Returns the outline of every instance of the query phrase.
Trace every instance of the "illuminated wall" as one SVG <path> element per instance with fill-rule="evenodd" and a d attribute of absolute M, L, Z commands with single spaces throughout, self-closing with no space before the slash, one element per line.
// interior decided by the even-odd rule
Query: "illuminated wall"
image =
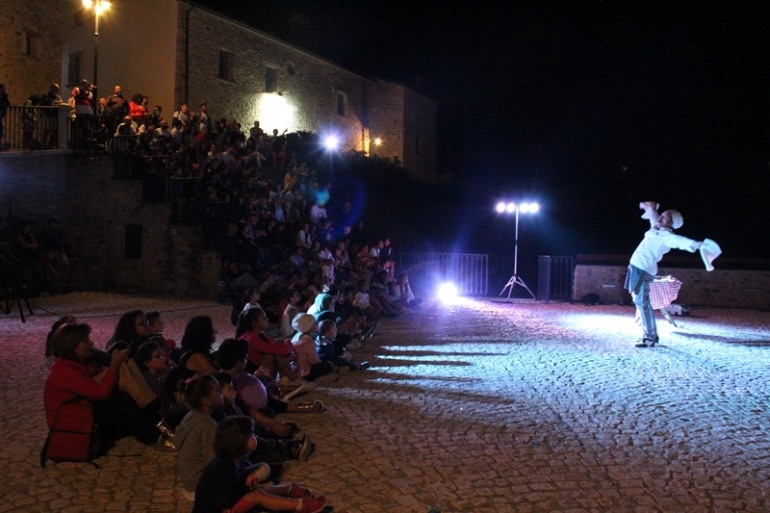
<path fill-rule="evenodd" d="M 113 0 L 109 9 L 100 17 L 98 45 L 98 97 L 108 97 L 115 85 L 120 83 L 126 100 L 136 93 L 148 96 L 151 106 L 161 105 L 169 118 L 175 109 L 174 82 L 176 72 L 177 6 L 175 1 L 139 0 Z M 81 71 L 82 78 L 93 80 L 94 18 L 92 12 L 84 12 L 80 0 L 69 0 L 70 15 L 62 50 L 62 81 L 72 86 L 67 80 L 70 56 L 79 54 L 82 58 Z"/>
<path fill-rule="evenodd" d="M 32 94 L 41 94 L 47 92 L 52 82 L 61 83 L 61 52 L 64 27 L 72 21 L 69 2 L 45 0 L 3 0 L 0 3 L 2 15 L 0 26 L 0 83 L 4 83 L 12 104 L 20 104 Z"/>
<path fill-rule="evenodd" d="M 184 10 L 179 17 L 180 24 L 189 22 L 189 27 L 181 27 L 178 35 L 192 34 L 188 41 L 180 40 L 180 54 L 188 53 L 186 69 L 177 76 L 177 95 L 181 98 L 187 97 L 190 105 L 197 105 L 204 100 L 215 117 L 234 117 L 247 129 L 258 119 L 264 131 L 310 131 L 321 133 L 334 130 L 343 140 L 342 149 L 363 149 L 362 134 L 363 78 L 262 33 L 208 11 L 196 7 L 188 12 Z M 221 76 L 220 60 L 223 53 L 229 55 L 232 64 L 229 76 Z"/>
<path fill-rule="evenodd" d="M 356 150 L 397 159 L 407 168 L 423 176 L 435 176 L 436 154 L 436 104 L 401 85 L 362 77 L 296 47 L 233 20 L 181 0 L 113 0 L 110 10 L 100 18 L 98 96 L 108 96 L 114 84 L 120 84 L 127 99 L 137 92 L 149 96 L 151 106 L 162 105 L 167 120 L 182 102 L 197 112 L 201 103 L 206 101 L 211 118 L 235 118 L 246 132 L 258 119 L 264 131 L 307 131 L 325 135 L 332 132 L 340 138 L 340 151 Z M 66 26 L 61 47 L 61 83 L 66 85 L 71 55 L 80 56 L 82 78 L 90 78 L 93 70 L 93 14 L 84 13 L 79 0 L 67 0 Z M 379 137 L 383 144 L 376 148 L 370 142 Z M 222 62 L 230 63 L 223 70 Z"/>

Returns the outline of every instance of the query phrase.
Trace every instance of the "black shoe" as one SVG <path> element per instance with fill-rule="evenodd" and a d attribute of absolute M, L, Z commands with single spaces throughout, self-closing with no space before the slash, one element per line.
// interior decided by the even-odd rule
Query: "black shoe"
<path fill-rule="evenodd" d="M 298 460 L 303 462 L 308 461 L 315 448 L 315 444 L 313 444 L 309 435 L 305 434 L 302 439 L 290 442 L 290 449 L 289 458 Z"/>
<path fill-rule="evenodd" d="M 651 338 L 644 337 L 639 343 L 635 344 L 635 347 L 639 348 L 643 348 L 654 347 L 657 343 L 659 339 L 657 338 L 659 337 Z"/>

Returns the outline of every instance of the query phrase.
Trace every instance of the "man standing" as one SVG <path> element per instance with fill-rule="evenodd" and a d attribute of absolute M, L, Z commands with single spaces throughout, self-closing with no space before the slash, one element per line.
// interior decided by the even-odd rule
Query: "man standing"
<path fill-rule="evenodd" d="M 688 251 L 693 253 L 701 248 L 702 243 L 679 235 L 674 234 L 673 230 L 680 228 L 683 224 L 683 217 L 677 210 L 666 210 L 661 215 L 657 213 L 658 204 L 654 202 L 644 202 L 639 205 L 645 212 L 642 218 L 650 220 L 651 227 L 645 234 L 643 239 L 631 256 L 624 287 L 630 292 L 642 323 L 643 333 L 642 339 L 635 346 L 641 348 L 654 347 L 658 340 L 657 328 L 653 310 L 650 299 L 650 286 L 658 272 L 658 264 L 666 253 L 673 248 Z"/>
<path fill-rule="evenodd" d="M 44 109 L 42 118 L 44 131 L 44 147 L 48 149 L 56 148 L 58 143 L 58 106 L 62 103 L 62 99 L 60 95 L 60 86 L 56 83 L 51 84 L 48 92 L 42 95 L 41 100 L 41 106 L 52 107 L 48 109 Z"/>
<path fill-rule="evenodd" d="M 112 94 L 107 98 L 106 113 L 109 117 L 108 127 L 111 134 L 129 113 L 128 102 L 122 94 L 122 87 L 119 85 L 115 85 Z"/>

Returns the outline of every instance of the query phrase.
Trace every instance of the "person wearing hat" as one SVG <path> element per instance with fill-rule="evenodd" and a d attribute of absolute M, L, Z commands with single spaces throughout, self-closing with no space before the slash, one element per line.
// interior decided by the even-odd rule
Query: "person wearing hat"
<path fill-rule="evenodd" d="M 76 115 L 93 115 L 94 99 L 93 90 L 92 86 L 87 79 L 82 79 L 77 86 L 74 87 L 71 93 L 72 98 L 74 103 L 74 107 Z"/>
<path fill-rule="evenodd" d="M 631 295 L 637 310 L 637 314 L 642 322 L 643 336 L 636 346 L 642 348 L 655 346 L 659 340 L 654 312 L 650 300 L 650 286 L 658 272 L 658 264 L 666 253 L 673 249 L 679 249 L 693 253 L 701 248 L 702 243 L 674 233 L 674 230 L 680 228 L 683 224 L 683 217 L 681 213 L 675 210 L 667 210 L 662 213 L 658 214 L 658 203 L 649 201 L 640 203 L 639 207 L 645 212 L 641 217 L 650 221 L 651 227 L 645 234 L 643 239 L 631 256 L 624 287 Z"/>
<path fill-rule="evenodd" d="M 292 343 L 297 354 L 298 358 L 300 374 L 309 382 L 314 382 L 324 376 L 331 376 L 321 381 L 334 381 L 336 376 L 333 376 L 335 369 L 334 365 L 330 362 L 326 361 L 322 361 L 318 353 L 315 337 L 318 330 L 318 325 L 316 319 L 313 315 L 305 313 L 298 313 L 292 321 L 292 325 L 296 331 L 292 339 Z"/>

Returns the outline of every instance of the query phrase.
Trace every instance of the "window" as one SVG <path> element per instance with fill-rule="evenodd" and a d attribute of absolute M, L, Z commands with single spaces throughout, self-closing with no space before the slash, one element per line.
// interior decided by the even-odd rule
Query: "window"
<path fill-rule="evenodd" d="M 67 85 L 73 86 L 79 82 L 81 78 L 81 73 L 82 53 L 74 53 L 69 55 L 68 64 Z"/>
<path fill-rule="evenodd" d="M 265 67 L 265 91 L 270 93 L 279 91 L 279 85 L 278 80 L 279 76 L 278 69 L 273 67 Z"/>
<path fill-rule="evenodd" d="M 346 110 L 347 104 L 347 98 L 346 94 L 341 92 L 337 92 L 336 98 L 337 102 L 337 114 L 341 116 L 345 116 L 347 109 Z"/>
<path fill-rule="evenodd" d="M 39 57 L 42 49 L 42 41 L 40 35 L 30 32 L 22 32 L 21 49 L 22 53 L 31 57 Z"/>
<path fill-rule="evenodd" d="M 219 57 L 218 78 L 225 80 L 232 81 L 233 79 L 233 62 L 234 58 L 233 53 L 225 51 L 219 51 Z"/>
<path fill-rule="evenodd" d="M 132 225 L 125 225 L 125 258 L 132 259 L 142 259 L 143 245 L 143 225 L 130 224 Z"/>

